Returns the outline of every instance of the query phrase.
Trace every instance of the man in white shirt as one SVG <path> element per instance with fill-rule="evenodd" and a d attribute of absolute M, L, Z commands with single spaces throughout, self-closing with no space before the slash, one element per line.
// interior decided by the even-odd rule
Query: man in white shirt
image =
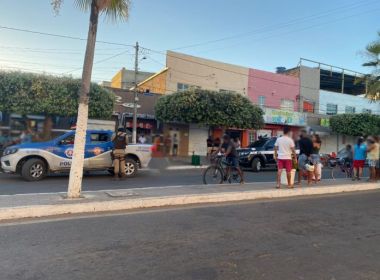
<path fill-rule="evenodd" d="M 146 143 L 146 139 L 145 135 L 141 134 L 143 135 L 140 135 L 139 139 L 139 143 L 144 144 Z"/>
<path fill-rule="evenodd" d="M 291 172 L 293 163 L 292 160 L 296 158 L 295 144 L 292 138 L 289 136 L 290 132 L 290 128 L 286 125 L 283 130 L 284 134 L 282 137 L 277 138 L 275 145 L 274 153 L 274 157 L 277 162 L 278 167 L 277 182 L 277 187 L 275 188 L 280 188 L 281 184 L 281 174 L 283 169 L 286 169 L 288 185 L 289 189 L 294 187 L 291 181 Z"/>

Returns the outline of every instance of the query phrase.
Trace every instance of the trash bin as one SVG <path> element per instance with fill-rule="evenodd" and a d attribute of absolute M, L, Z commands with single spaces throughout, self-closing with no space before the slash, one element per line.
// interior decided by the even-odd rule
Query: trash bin
<path fill-rule="evenodd" d="M 195 166 L 199 166 L 200 164 L 200 156 L 198 155 L 194 155 L 193 153 L 191 160 L 191 164 Z"/>

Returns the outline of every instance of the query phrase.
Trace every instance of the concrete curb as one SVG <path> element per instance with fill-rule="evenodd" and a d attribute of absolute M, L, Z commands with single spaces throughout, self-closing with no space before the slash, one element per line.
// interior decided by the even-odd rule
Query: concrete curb
<path fill-rule="evenodd" d="M 172 165 L 174 166 L 169 166 L 165 169 L 168 170 L 181 170 L 198 169 L 204 169 L 208 167 L 205 165 L 200 165 L 196 166 L 192 165 L 178 165 L 176 166 Z"/>
<path fill-rule="evenodd" d="M 70 203 L 50 205 L 36 205 L 17 207 L 0 208 L 0 221 L 13 219 L 32 218 L 68 214 L 90 213 L 112 211 L 128 210 L 145 208 L 169 206 L 176 206 L 193 204 L 231 202 L 252 200 L 278 198 L 331 194 L 350 192 L 374 190 L 379 190 L 379 183 L 362 183 L 362 184 L 319 187 L 312 187 L 292 189 L 272 190 L 263 190 L 230 192 L 182 195 L 143 198 L 133 197 L 133 198 L 86 202 L 82 200 L 74 201 Z"/>

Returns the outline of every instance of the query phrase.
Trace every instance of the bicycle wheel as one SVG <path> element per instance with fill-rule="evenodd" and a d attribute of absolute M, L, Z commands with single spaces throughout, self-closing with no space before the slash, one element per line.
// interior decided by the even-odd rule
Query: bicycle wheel
<path fill-rule="evenodd" d="M 344 170 L 346 175 L 346 178 L 352 178 L 353 174 L 353 169 L 349 166 L 345 166 Z"/>
<path fill-rule="evenodd" d="M 335 180 L 334 171 L 336 167 L 337 166 L 332 165 L 329 161 L 327 164 L 327 168 L 331 171 L 330 172 L 331 179 Z"/>
<path fill-rule="evenodd" d="M 241 182 L 242 180 L 242 179 L 236 168 L 232 168 L 231 172 L 229 176 L 228 181 L 231 184 L 236 184 Z"/>
<path fill-rule="evenodd" d="M 203 176 L 203 183 L 206 184 L 222 184 L 223 182 L 223 172 L 219 167 L 215 166 L 210 166 L 204 171 Z"/>

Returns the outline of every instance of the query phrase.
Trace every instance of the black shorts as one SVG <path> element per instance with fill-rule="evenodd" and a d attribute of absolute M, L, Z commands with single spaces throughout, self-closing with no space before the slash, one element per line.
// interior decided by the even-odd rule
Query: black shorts
<path fill-rule="evenodd" d="M 227 157 L 226 160 L 229 166 L 237 168 L 239 167 L 239 161 L 237 157 Z"/>

